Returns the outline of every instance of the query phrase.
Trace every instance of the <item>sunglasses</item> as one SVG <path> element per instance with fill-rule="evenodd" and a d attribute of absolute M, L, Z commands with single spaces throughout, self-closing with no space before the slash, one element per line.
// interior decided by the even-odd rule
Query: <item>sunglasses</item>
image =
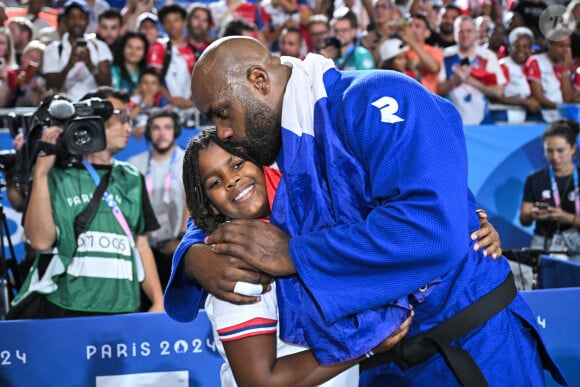
<path fill-rule="evenodd" d="M 394 6 L 390 3 L 386 2 L 382 3 L 377 3 L 374 5 L 374 9 L 389 9 L 393 7 Z"/>
<path fill-rule="evenodd" d="M 131 119 L 129 115 L 125 109 L 114 109 L 112 115 L 117 117 L 122 123 L 131 123 Z"/>

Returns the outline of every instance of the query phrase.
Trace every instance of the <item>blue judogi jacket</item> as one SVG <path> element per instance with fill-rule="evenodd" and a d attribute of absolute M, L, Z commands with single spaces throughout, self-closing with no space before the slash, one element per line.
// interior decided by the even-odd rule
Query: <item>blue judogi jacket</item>
<path fill-rule="evenodd" d="M 341 72 L 306 58 L 303 64 L 292 60 L 293 72 L 284 97 L 282 123 L 282 149 L 277 161 L 282 173 L 270 221 L 292 236 L 288 249 L 300 278 L 278 279 L 281 336 L 284 340 L 309 345 L 321 363 L 339 362 L 360 355 L 363 348 L 375 346 L 386 337 L 383 330 L 389 331 L 406 317 L 405 301 L 412 303 L 416 311 L 409 337 L 435 327 L 496 287 L 508 276 L 509 266 L 505 259 L 492 260 L 473 250 L 469 235 L 479 227 L 474 198 L 467 186 L 467 157 L 462 125 L 456 109 L 447 101 L 428 91 L 415 81 L 401 74 L 385 71 Z M 203 240 L 204 235 L 190 223 L 189 233 L 175 252 L 172 276 L 165 295 L 166 312 L 177 321 L 189 321 L 195 317 L 204 292 L 185 276 L 180 260 L 188 247 Z M 494 380 L 505 380 L 510 374 L 503 364 L 499 366 L 483 355 L 481 345 L 504 346 L 501 356 L 518 363 L 539 364 L 537 352 L 522 356 L 517 345 L 509 346 L 501 334 L 480 328 L 477 334 L 477 348 L 470 348 L 469 337 L 460 344 L 470 352 L 492 385 Z M 535 327 L 534 318 L 522 298 L 517 296 L 508 309 L 528 326 Z M 409 380 L 433 382 L 433 369 L 418 375 L 412 367 L 406 374 Z M 557 368 L 545 353 L 541 341 L 539 347 L 547 366 L 557 373 Z M 292 99 L 297 100 L 296 115 L 285 115 Z M 293 125 L 313 122 L 312 128 L 300 132 Z M 442 375 L 454 381 L 454 377 L 441 360 Z M 532 345 L 537 339 L 522 329 L 521 335 Z M 298 94 L 299 89 L 313 90 L 311 100 Z M 507 317 L 501 313 L 495 319 L 505 326 Z M 541 371 L 525 377 L 537 381 Z M 312 115 L 300 103 L 311 106 Z M 391 368 L 383 374 L 400 372 Z M 296 83 L 291 80 L 302 72 Z"/>

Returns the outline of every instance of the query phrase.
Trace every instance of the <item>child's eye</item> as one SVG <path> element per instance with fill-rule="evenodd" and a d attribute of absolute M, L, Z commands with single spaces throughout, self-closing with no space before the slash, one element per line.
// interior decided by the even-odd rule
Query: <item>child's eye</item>
<path fill-rule="evenodd" d="M 216 179 L 210 182 L 208 189 L 212 189 L 216 187 L 221 183 L 221 179 L 217 178 L 219 179 Z"/>
<path fill-rule="evenodd" d="M 240 162 L 236 162 L 233 166 L 233 170 L 238 170 L 242 167 L 245 162 L 246 161 L 238 161 Z"/>

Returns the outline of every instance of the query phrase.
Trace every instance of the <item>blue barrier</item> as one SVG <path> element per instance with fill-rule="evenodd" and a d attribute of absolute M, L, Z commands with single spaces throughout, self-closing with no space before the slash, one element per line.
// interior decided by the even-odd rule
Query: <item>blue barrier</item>
<path fill-rule="evenodd" d="M 536 316 L 538 324 L 541 328 L 541 333 L 549 350 L 562 370 L 570 386 L 580 386 L 580 370 L 578 366 L 580 362 L 580 331 L 577 326 L 580 321 L 580 310 L 577 306 L 580 295 L 580 288 L 562 288 L 558 289 L 551 289 L 527 291 L 521 292 Z M 547 373 L 546 380 L 546 386 L 558 386 Z"/>
<path fill-rule="evenodd" d="M 476 197 L 480 208 L 485 208 L 491 221 L 500 234 L 503 246 L 512 249 L 528 247 L 534 228 L 521 226 L 518 219 L 523 193 L 523 187 L 527 176 L 534 171 L 547 166 L 547 162 L 544 156 L 541 136 L 548 124 L 528 125 L 493 125 L 471 126 L 465 127 L 469 167 L 469 185 Z"/>
<path fill-rule="evenodd" d="M 141 313 L 113 316 L 42 320 L 2 321 L 0 325 L 0 385 L 6 387 L 32 386 L 36 387 L 71 386 L 133 386 L 143 385 L 168 387 L 177 386 L 218 386 L 222 359 L 215 349 L 210 325 L 203 311 L 193 323 L 184 324 L 173 321 L 164 313 Z"/>
<path fill-rule="evenodd" d="M 572 261 L 568 261 L 549 256 L 543 255 L 540 258 L 540 264 L 538 274 L 538 281 L 539 287 L 543 289 L 554 288 L 580 287 L 580 263 Z"/>
<path fill-rule="evenodd" d="M 190 323 L 177 323 L 162 313 L 146 313 L 101 317 L 72 318 L 68 319 L 7 321 L 0 322 L 0 385 L 6 387 L 80 386 L 85 387 L 121 386 L 134 387 L 140 385 L 170 387 L 177 386 L 214 387 L 219 385 L 219 370 L 223 360 L 215 350 L 209 322 L 203 310 L 197 319 Z M 562 368 L 571 386 L 580 386 L 580 331 L 576 328 L 580 318 L 580 308 L 575 307 L 580 296 L 580 288 L 563 288 L 521 292 L 535 313 L 548 348 Z M 547 385 L 555 385 L 547 375 Z"/>

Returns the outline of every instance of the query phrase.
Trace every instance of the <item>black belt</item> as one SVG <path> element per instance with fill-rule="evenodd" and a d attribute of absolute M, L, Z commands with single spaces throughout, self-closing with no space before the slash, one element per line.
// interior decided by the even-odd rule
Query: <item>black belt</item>
<path fill-rule="evenodd" d="M 360 363 L 361 371 L 390 362 L 395 362 L 403 371 L 426 360 L 439 351 L 462 386 L 489 386 L 479 367 L 468 352 L 459 347 L 450 345 L 451 343 L 481 325 L 510 304 L 517 292 L 511 271 L 508 276 L 501 285 L 486 295 L 437 326 L 426 332 L 408 339 L 404 339 L 391 350 L 377 355 Z"/>

